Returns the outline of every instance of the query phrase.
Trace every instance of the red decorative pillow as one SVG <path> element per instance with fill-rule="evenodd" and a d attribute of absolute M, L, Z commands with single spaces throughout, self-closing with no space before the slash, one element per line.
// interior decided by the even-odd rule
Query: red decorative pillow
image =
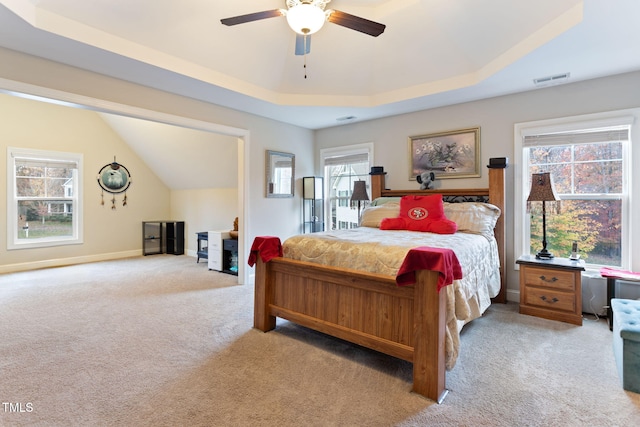
<path fill-rule="evenodd" d="M 404 218 L 398 217 L 394 218 L 384 218 L 381 220 L 379 228 L 382 230 L 406 230 L 407 226 Z"/>
<path fill-rule="evenodd" d="M 457 227 L 456 223 L 447 219 L 444 214 L 442 195 L 438 194 L 423 196 L 404 196 L 400 201 L 400 212 L 398 218 L 386 218 L 381 221 L 380 229 L 387 230 L 397 230 L 402 229 L 416 231 L 431 232 L 441 234 L 452 234 L 457 231 Z"/>
<path fill-rule="evenodd" d="M 428 218 L 430 220 L 437 220 L 445 217 L 443 204 L 442 195 L 438 194 L 422 196 L 405 196 L 401 198 L 400 205 L 400 212 L 399 217 L 410 219 L 416 221 L 422 221 Z"/>

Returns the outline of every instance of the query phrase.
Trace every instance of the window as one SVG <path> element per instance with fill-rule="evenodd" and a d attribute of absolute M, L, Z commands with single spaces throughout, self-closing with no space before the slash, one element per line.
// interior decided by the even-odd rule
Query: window
<path fill-rule="evenodd" d="M 7 249 L 14 249 L 40 247 L 82 243 L 81 232 L 81 219 L 82 209 L 80 193 L 82 155 L 78 154 L 21 149 L 8 147 L 7 160 Z"/>
<path fill-rule="evenodd" d="M 577 242 L 581 257 L 589 267 L 608 266 L 628 268 L 630 256 L 628 211 L 629 207 L 629 149 L 632 118 L 612 118 L 607 119 L 528 128 L 516 126 L 516 152 L 521 152 L 522 166 L 517 188 L 519 204 L 516 208 L 516 231 L 516 252 L 534 254 L 542 248 L 542 224 L 541 203 L 532 203 L 530 214 L 524 209 L 531 185 L 531 174 L 538 172 L 550 172 L 561 207 L 560 213 L 547 210 L 547 247 L 555 256 L 569 257 L 573 242 Z"/>
<path fill-rule="evenodd" d="M 326 188 L 325 189 L 328 220 L 329 230 L 354 228 L 358 226 L 359 221 L 357 208 L 351 206 L 350 200 L 355 180 L 366 180 L 368 193 L 370 197 L 370 166 L 373 155 L 373 143 L 343 147 L 339 149 L 326 149 L 321 151 Z"/>

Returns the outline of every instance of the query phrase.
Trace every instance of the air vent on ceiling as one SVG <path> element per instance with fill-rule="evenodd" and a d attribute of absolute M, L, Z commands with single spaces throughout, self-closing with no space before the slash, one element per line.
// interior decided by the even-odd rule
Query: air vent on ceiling
<path fill-rule="evenodd" d="M 349 121 L 354 120 L 358 117 L 351 115 L 347 116 L 345 116 L 337 118 L 336 120 L 339 121 Z"/>
<path fill-rule="evenodd" d="M 570 73 L 565 73 L 561 74 L 533 79 L 535 86 L 546 86 L 554 84 L 558 84 L 566 82 L 569 79 Z"/>

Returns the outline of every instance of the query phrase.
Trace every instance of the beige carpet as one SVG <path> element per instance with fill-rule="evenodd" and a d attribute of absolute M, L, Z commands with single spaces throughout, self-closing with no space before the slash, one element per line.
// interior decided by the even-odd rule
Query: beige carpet
<path fill-rule="evenodd" d="M 612 353 L 611 336 L 605 321 L 587 320 L 582 328 L 517 314 L 517 304 L 496 305 L 463 331 L 461 356 L 455 369 L 448 374 L 449 395 L 441 406 L 410 392 L 411 364 L 337 340 L 280 320 L 276 330 L 265 334 L 252 329 L 253 288 L 235 284 L 235 277 L 207 270 L 207 265 L 187 256 L 158 255 L 146 257 L 11 274 L 0 275 L 0 426 L 348 426 L 585 426 L 633 426 L 640 420 L 640 395 L 621 390 Z"/>

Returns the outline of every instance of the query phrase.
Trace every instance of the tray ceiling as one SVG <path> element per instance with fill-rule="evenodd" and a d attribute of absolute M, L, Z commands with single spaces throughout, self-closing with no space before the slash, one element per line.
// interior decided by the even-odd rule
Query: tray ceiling
<path fill-rule="evenodd" d="M 640 33 L 632 18 L 640 13 L 639 1 L 621 0 L 614 6 L 599 0 L 540 0 L 533 2 L 505 0 L 412 0 L 402 1 L 333 0 L 326 6 L 386 24 L 385 33 L 375 38 L 329 23 L 311 38 L 311 53 L 306 56 L 307 79 L 303 67 L 305 57 L 294 55 L 295 35 L 282 17 L 228 27 L 220 24 L 220 18 L 285 7 L 285 0 L 183 0 L 96 0 L 81 2 L 74 0 L 2 0 L 0 10 L 0 45 L 126 80 L 314 129 L 339 124 L 335 119 L 349 115 L 361 120 L 536 88 L 533 79 L 570 72 L 569 82 L 640 69 L 638 55 L 630 55 L 640 41 Z"/>

